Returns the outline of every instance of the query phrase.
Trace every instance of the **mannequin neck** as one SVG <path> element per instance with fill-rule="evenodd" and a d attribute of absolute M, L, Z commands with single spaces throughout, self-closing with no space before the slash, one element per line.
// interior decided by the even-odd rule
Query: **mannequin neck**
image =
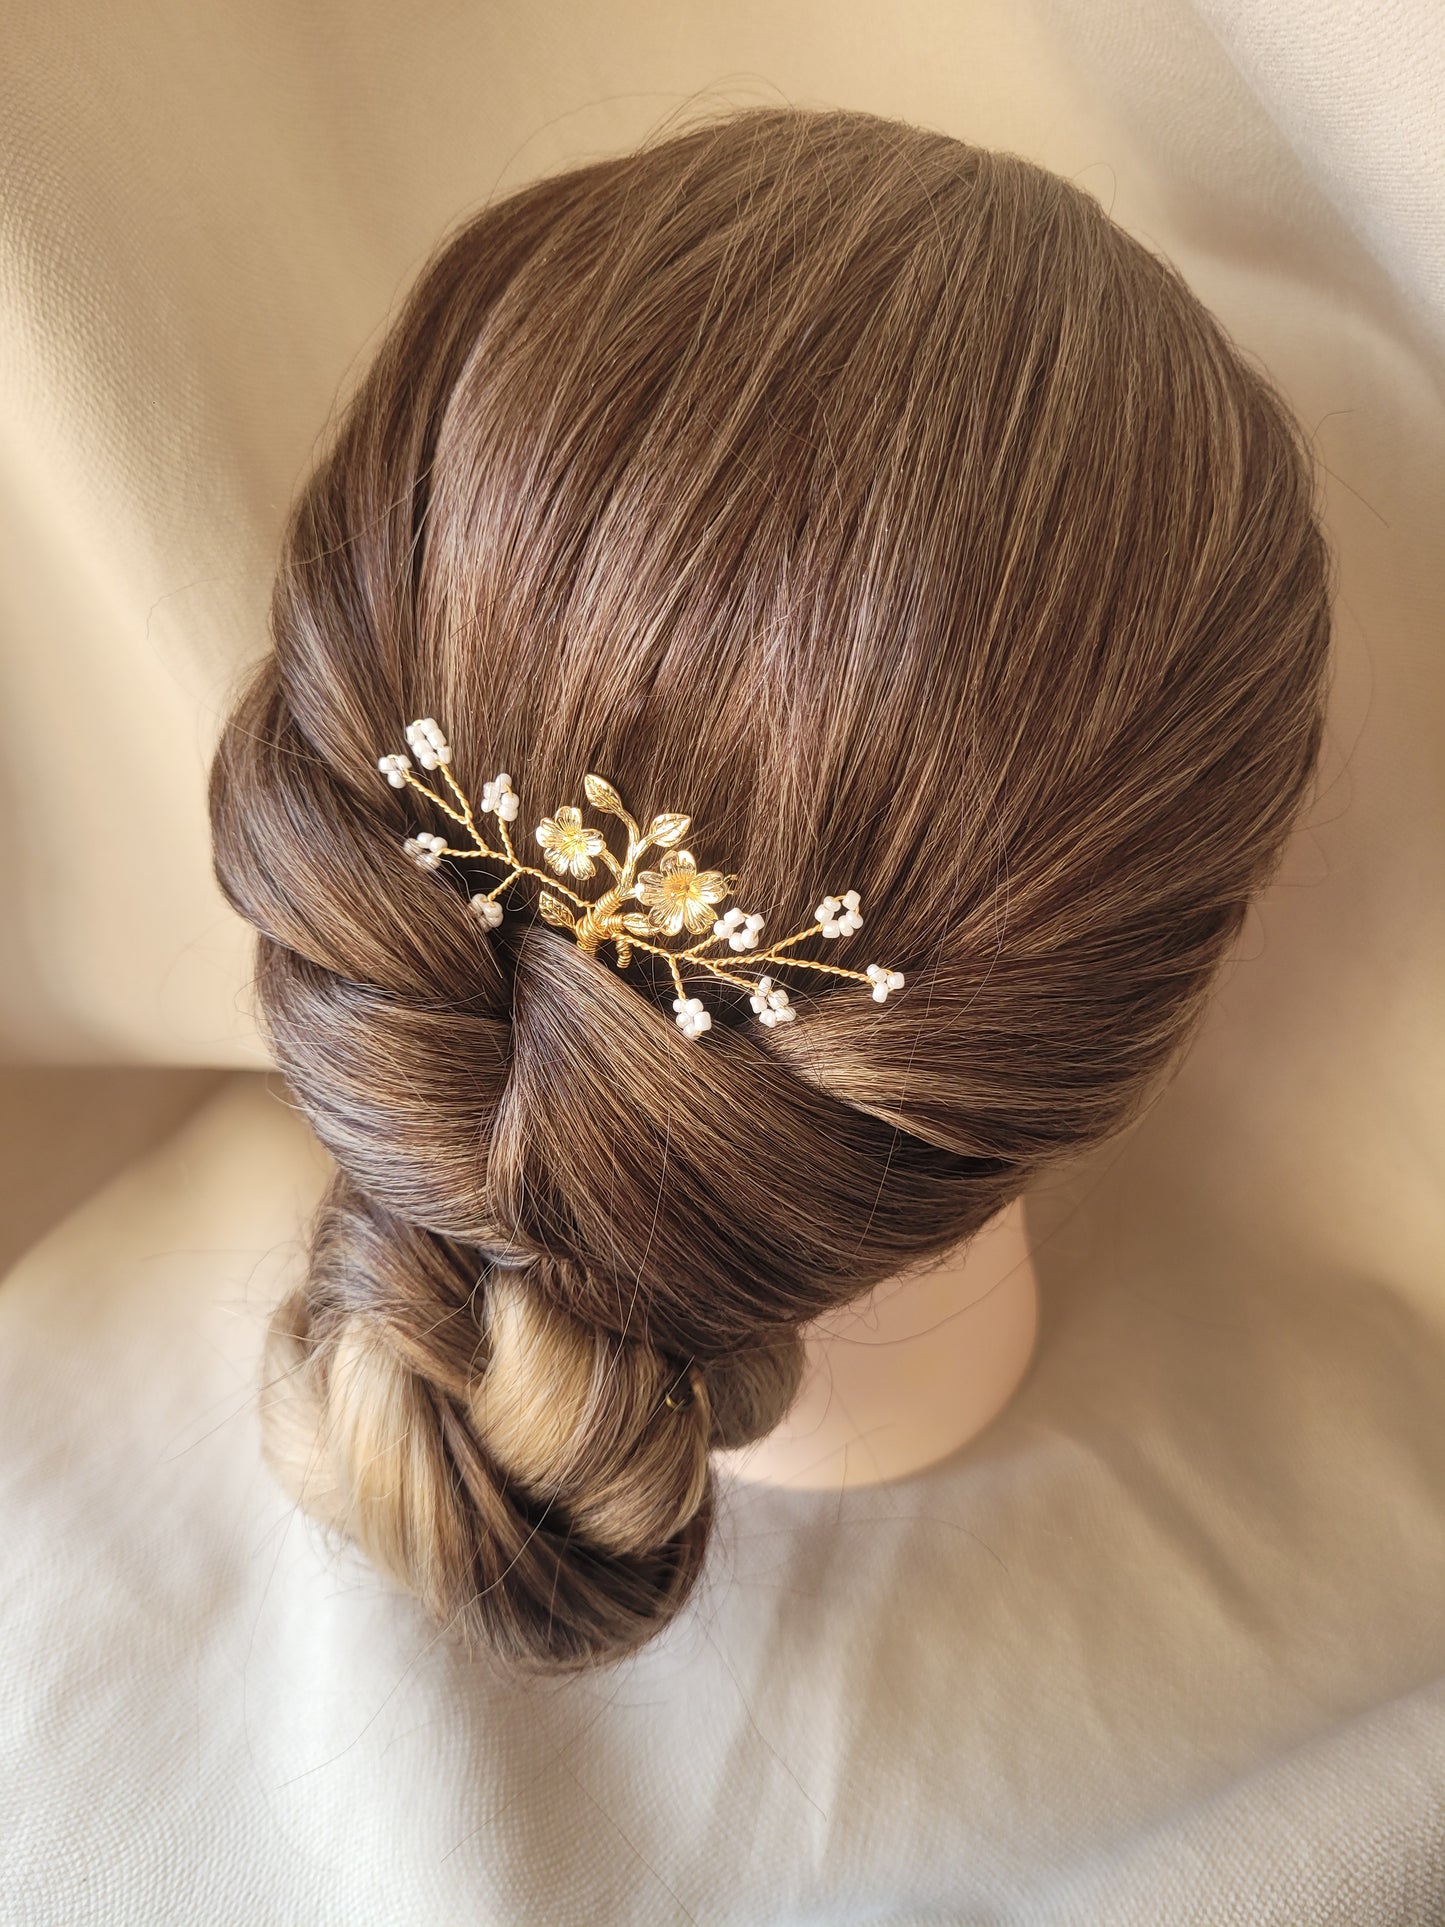
<path fill-rule="evenodd" d="M 1028 1369 L 1037 1330 L 1037 1283 L 1026 1240 L 1021 1197 L 934 1271 L 887 1280 L 866 1297 L 817 1321 L 806 1329 L 807 1362 L 800 1392 L 783 1423 L 764 1439 L 739 1449 L 715 1454 L 715 1463 L 742 1481 L 811 1490 L 879 1484 L 917 1473 L 953 1454 L 978 1435 L 1008 1402 Z"/>

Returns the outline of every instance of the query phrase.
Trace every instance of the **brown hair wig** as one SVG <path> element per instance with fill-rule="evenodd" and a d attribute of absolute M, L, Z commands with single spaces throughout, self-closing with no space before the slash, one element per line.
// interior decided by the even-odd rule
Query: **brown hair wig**
<path fill-rule="evenodd" d="M 715 1499 L 709 1453 L 768 1433 L 797 1392 L 806 1322 L 973 1235 L 1046 1167 L 1124 1128 L 1177 1063 L 1216 973 L 1306 798 L 1323 733 L 1332 589 L 1307 443 L 1284 401 L 1168 264 L 1113 223 L 1089 195 L 1028 160 L 864 113 L 766 108 L 728 113 L 525 187 L 464 222 L 430 258 L 292 510 L 274 594 L 271 649 L 224 728 L 210 791 L 217 871 L 229 899 L 259 932 L 258 999 L 278 1065 L 336 1165 L 302 1282 L 275 1313 L 262 1407 L 268 1460 L 308 1511 L 342 1529 L 477 1650 L 541 1672 L 601 1664 L 638 1647 L 679 1611 L 701 1571 Z M 399 850 L 427 807 L 380 780 L 375 761 L 417 715 L 441 718 L 465 786 L 512 771 L 530 824 L 602 771 L 637 812 L 688 810 L 697 859 L 737 875 L 737 898 L 792 931 L 835 884 L 860 887 L 869 924 L 846 960 L 900 966 L 908 983 L 881 1008 L 858 985 L 797 973 L 798 1022 L 764 1031 L 737 990 L 703 984 L 714 1028 L 689 1041 L 641 958 L 621 973 L 539 919 L 525 884 L 491 935 L 465 909 L 485 870 L 425 876 Z"/>

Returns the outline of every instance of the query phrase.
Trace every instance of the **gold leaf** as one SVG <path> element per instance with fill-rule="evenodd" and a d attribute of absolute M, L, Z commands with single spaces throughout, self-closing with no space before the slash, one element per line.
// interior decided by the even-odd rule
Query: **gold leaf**
<path fill-rule="evenodd" d="M 642 938 L 652 937 L 655 933 L 655 926 L 648 915 L 637 913 L 628 913 L 622 919 L 624 928 L 634 936 Z"/>
<path fill-rule="evenodd" d="M 658 814 L 654 817 L 648 831 L 647 840 L 664 847 L 674 847 L 690 827 L 691 819 L 688 815 L 672 812 Z"/>
<path fill-rule="evenodd" d="M 539 899 L 539 908 L 544 921 L 551 925 L 572 929 L 576 928 L 577 919 L 572 909 L 550 893 L 543 891 Z"/>
<path fill-rule="evenodd" d="M 624 817 L 629 815 L 616 789 L 602 777 L 589 772 L 584 779 L 584 787 L 587 798 L 598 809 Z"/>

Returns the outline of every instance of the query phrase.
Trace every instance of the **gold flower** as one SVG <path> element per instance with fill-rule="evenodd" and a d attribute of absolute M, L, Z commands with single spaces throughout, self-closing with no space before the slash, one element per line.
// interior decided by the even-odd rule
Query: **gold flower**
<path fill-rule="evenodd" d="M 576 877 L 593 876 L 595 867 L 591 859 L 603 849 L 603 838 L 597 830 L 583 826 L 579 808 L 570 805 L 558 808 L 555 817 L 544 818 L 536 827 L 535 836 L 545 853 L 546 862 L 559 875 L 569 870 Z"/>
<path fill-rule="evenodd" d="M 637 897 L 647 907 L 654 930 L 676 936 L 685 925 L 690 934 L 699 935 L 714 921 L 712 907 L 728 894 L 727 879 L 717 871 L 697 872 L 692 854 L 685 850 L 667 849 L 663 855 L 659 869 L 640 872 L 636 880 Z"/>

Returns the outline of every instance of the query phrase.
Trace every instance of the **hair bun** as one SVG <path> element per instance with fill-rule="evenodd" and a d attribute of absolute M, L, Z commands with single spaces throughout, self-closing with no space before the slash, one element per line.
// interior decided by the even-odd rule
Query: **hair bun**
<path fill-rule="evenodd" d="M 596 1308 L 606 1300 L 587 1268 L 573 1259 L 500 1241 L 487 1247 L 498 1268 L 489 1296 L 489 1324 L 492 1305 L 506 1303 L 507 1271 L 524 1273 L 526 1288 L 540 1304 L 552 1307 L 574 1329 L 574 1358 L 580 1362 L 583 1345 L 626 1346 L 629 1354 L 649 1362 L 643 1368 L 639 1396 L 659 1400 L 663 1413 L 674 1418 L 694 1404 L 700 1407 L 706 1448 L 726 1451 L 765 1437 L 781 1422 L 798 1392 L 806 1357 L 801 1330 L 795 1323 L 760 1332 L 753 1341 L 706 1358 L 678 1358 L 635 1337 L 607 1336 L 596 1327 Z M 526 1328 L 530 1343 L 540 1342 L 536 1324 Z"/>
<path fill-rule="evenodd" d="M 487 1361 L 469 1396 L 469 1409 L 486 1449 L 531 1497 L 558 1503 L 583 1536 L 615 1553 L 641 1553 L 670 1540 L 697 1513 L 707 1488 L 710 1421 L 706 1394 L 693 1409 L 665 1403 L 677 1368 L 648 1346 L 617 1338 L 572 1317 L 538 1287 L 528 1272 L 495 1271 L 485 1294 Z"/>
<path fill-rule="evenodd" d="M 707 1393 L 678 1410 L 665 1405 L 680 1364 L 647 1346 L 582 1325 L 538 1288 L 551 1260 L 533 1260 L 524 1271 L 493 1268 L 472 1248 L 397 1219 L 338 1172 L 315 1222 L 307 1277 L 280 1302 L 271 1320 L 261 1402 L 265 1451 L 273 1471 L 307 1513 L 356 1543 L 468 1646 L 542 1674 L 587 1666 L 631 1652 L 680 1609 L 701 1572 L 713 1515 L 708 1453 L 715 1422 Z"/>

